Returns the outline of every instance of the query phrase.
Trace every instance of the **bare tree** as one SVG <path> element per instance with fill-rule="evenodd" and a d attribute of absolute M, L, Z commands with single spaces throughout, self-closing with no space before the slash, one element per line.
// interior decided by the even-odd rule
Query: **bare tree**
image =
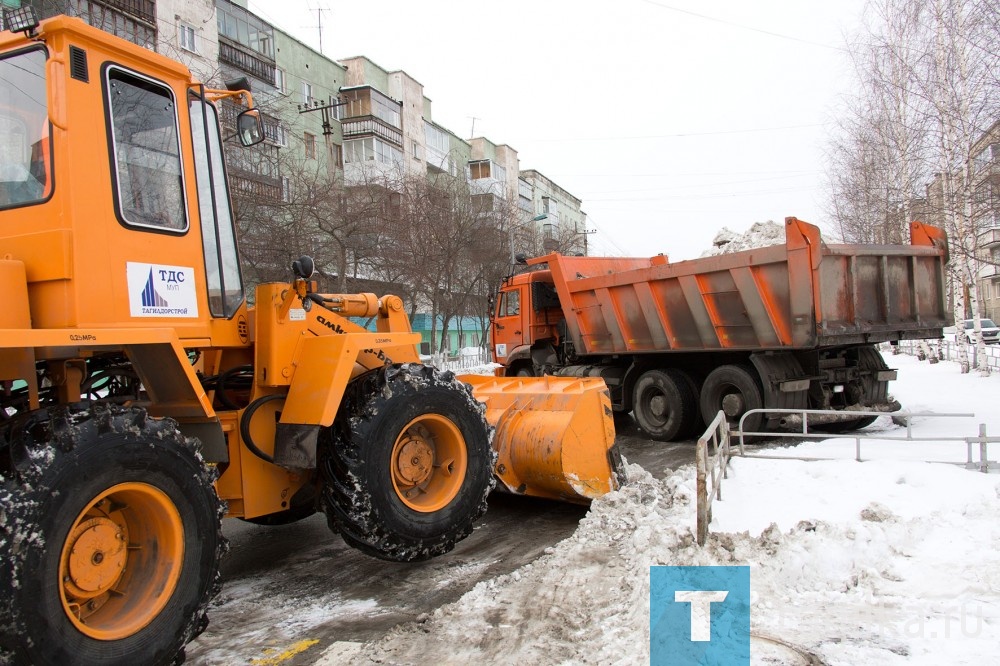
<path fill-rule="evenodd" d="M 972 313 L 978 312 L 978 277 L 981 264 L 978 242 L 981 230 L 976 205 L 975 155 L 977 142 L 997 120 L 1000 106 L 997 3 L 978 0 L 871 0 L 868 5 L 866 29 L 850 47 L 859 85 L 837 138 L 831 143 L 831 207 L 846 240 L 896 242 L 903 224 L 915 218 L 916 185 L 936 174 L 921 211 L 948 231 L 952 259 L 949 265 L 956 321 L 965 318 L 967 300 Z M 985 367 L 981 345 L 974 365 Z"/>

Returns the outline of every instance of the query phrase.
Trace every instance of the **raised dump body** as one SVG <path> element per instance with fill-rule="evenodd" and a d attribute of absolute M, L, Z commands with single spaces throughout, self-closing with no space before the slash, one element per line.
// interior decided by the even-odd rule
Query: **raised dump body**
<path fill-rule="evenodd" d="M 696 418 L 667 412 L 701 412 L 706 420 L 727 402 L 736 417 L 750 406 L 891 409 L 884 385 L 892 376 L 871 343 L 939 337 L 946 320 L 944 273 L 947 239 L 941 230 L 915 221 L 911 226 L 911 245 L 830 245 L 823 242 L 818 228 L 795 218 L 785 219 L 786 244 L 673 263 L 662 255 L 646 258 L 571 257 L 554 254 L 527 261 L 539 269 L 512 277 L 503 285 L 494 315 L 493 328 L 496 357 L 509 374 L 562 374 L 603 377 L 611 389 L 616 411 L 636 410 L 636 421 L 652 436 L 670 439 L 699 425 Z M 723 366 L 724 387 L 706 381 Z"/>

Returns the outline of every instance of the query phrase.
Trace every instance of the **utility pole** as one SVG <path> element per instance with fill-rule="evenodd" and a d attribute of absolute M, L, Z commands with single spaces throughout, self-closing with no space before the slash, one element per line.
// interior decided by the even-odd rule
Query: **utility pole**
<path fill-rule="evenodd" d="M 596 233 L 596 229 L 584 229 L 584 230 L 574 232 L 577 234 L 584 235 L 583 243 L 584 251 L 584 256 L 589 256 L 588 247 L 588 235 Z"/>
<path fill-rule="evenodd" d="M 473 116 L 474 117 L 470 117 L 472 121 L 472 126 L 470 135 L 470 139 L 475 137 L 475 123 L 478 118 Z"/>

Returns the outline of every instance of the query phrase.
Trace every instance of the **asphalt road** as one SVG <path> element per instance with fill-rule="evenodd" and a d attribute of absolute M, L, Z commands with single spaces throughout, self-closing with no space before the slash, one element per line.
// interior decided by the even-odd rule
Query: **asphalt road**
<path fill-rule="evenodd" d="M 370 558 L 349 547 L 326 527 L 325 516 L 317 515 L 288 526 L 262 527 L 235 520 L 224 521 L 224 530 L 232 547 L 222 566 L 224 589 L 209 611 L 210 627 L 187 648 L 188 664 L 279 664 L 292 666 L 312 664 L 334 643 L 360 643 L 380 636 L 399 623 L 411 621 L 461 597 L 477 583 L 510 572 L 538 558 L 548 548 L 571 535 L 586 512 L 585 507 L 494 492 L 482 525 L 450 553 L 423 563 L 395 564 Z M 694 442 L 664 443 L 642 438 L 630 420 L 617 423 L 617 441 L 626 459 L 659 476 L 694 460 Z"/>

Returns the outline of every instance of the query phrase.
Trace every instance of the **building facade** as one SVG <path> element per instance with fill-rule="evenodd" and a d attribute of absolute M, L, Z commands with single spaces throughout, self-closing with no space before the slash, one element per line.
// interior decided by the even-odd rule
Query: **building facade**
<path fill-rule="evenodd" d="M 975 250 L 978 258 L 977 286 L 979 295 L 979 316 L 997 320 L 1000 316 L 1000 120 L 998 120 L 974 143 L 972 150 L 972 169 L 970 187 L 972 192 L 971 211 L 972 233 L 976 234 Z M 922 201 L 921 218 L 944 227 L 943 212 L 946 208 L 945 193 L 946 189 L 944 177 L 939 172 L 926 187 L 926 198 Z M 966 297 L 966 317 L 973 317 Z M 957 173 L 953 180 L 959 180 Z"/>

